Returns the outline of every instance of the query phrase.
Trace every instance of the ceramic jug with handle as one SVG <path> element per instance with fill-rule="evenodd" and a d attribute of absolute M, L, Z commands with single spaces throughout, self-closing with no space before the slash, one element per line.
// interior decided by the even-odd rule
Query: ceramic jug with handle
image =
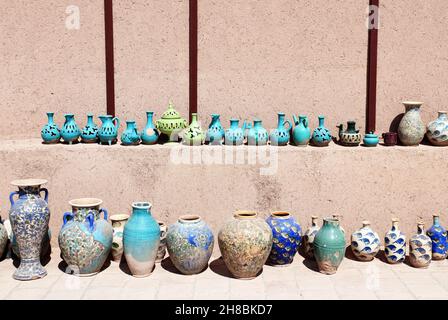
<path fill-rule="evenodd" d="M 118 130 L 120 124 L 120 120 L 116 117 L 114 117 L 110 115 L 103 115 L 99 117 L 102 122 L 102 126 L 98 132 L 98 136 L 102 144 L 106 144 L 111 145 L 117 142 Z"/>

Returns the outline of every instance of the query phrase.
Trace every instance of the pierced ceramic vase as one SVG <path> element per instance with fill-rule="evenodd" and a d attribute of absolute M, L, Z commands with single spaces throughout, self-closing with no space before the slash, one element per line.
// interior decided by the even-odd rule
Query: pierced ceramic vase
<path fill-rule="evenodd" d="M 328 146 L 332 139 L 331 132 L 326 128 L 324 124 L 325 120 L 325 117 L 321 115 L 321 116 L 318 117 L 319 121 L 319 126 L 313 131 L 312 140 L 313 145 L 320 147 L 323 147 Z"/>
<path fill-rule="evenodd" d="M 404 234 L 400 231 L 398 225 L 399 219 L 393 217 L 392 221 L 392 225 L 391 230 L 388 231 L 385 236 L 385 256 L 388 262 L 392 264 L 400 263 L 404 261 L 406 256 L 406 238 Z"/>
<path fill-rule="evenodd" d="M 117 215 L 111 215 L 110 219 L 112 223 L 113 232 L 113 236 L 111 252 L 112 257 L 113 261 L 118 263 L 121 261 L 123 253 L 123 235 L 124 227 L 128 220 L 130 216 L 126 214 L 119 214 Z"/>
<path fill-rule="evenodd" d="M 120 125 L 120 122 L 119 118 L 111 116 L 112 115 L 101 115 L 103 116 L 99 116 L 99 117 L 102 122 L 102 124 L 98 132 L 98 137 L 101 144 L 106 144 L 111 145 L 117 142 L 118 133 L 118 129 Z"/>
<path fill-rule="evenodd" d="M 81 133 L 79 128 L 76 123 L 73 114 L 65 114 L 65 122 L 61 130 L 61 136 L 64 142 L 70 144 L 77 143 Z"/>
<path fill-rule="evenodd" d="M 410 246 L 409 261 L 412 266 L 416 268 L 427 268 L 431 262 L 432 256 L 432 242 L 430 237 L 425 234 L 423 222 L 419 222 L 417 228 L 417 234 L 411 237 L 410 242 Z"/>
<path fill-rule="evenodd" d="M 231 119 L 230 122 L 230 128 L 228 128 L 225 132 L 225 145 L 243 145 L 246 137 L 246 130 L 248 130 L 251 126 L 252 125 L 246 123 L 246 121 L 245 120 L 241 128 L 239 126 L 239 120 L 237 119 Z"/>
<path fill-rule="evenodd" d="M 167 110 L 163 114 L 161 118 L 156 122 L 156 128 L 170 139 L 168 143 L 172 144 L 178 142 L 181 131 L 188 126 L 187 120 L 181 117 L 180 113 L 175 110 L 173 104 L 170 102 Z"/>
<path fill-rule="evenodd" d="M 141 140 L 136 126 L 136 122 L 133 120 L 130 120 L 126 121 L 126 128 L 123 132 L 121 136 L 121 139 L 122 145 L 129 146 L 135 145 L 139 145 Z"/>
<path fill-rule="evenodd" d="M 86 126 L 82 129 L 81 134 L 81 141 L 84 143 L 97 143 L 98 141 L 98 130 L 99 130 L 98 126 L 94 123 L 93 118 L 93 114 L 88 114 L 87 117 L 87 122 Z"/>
<path fill-rule="evenodd" d="M 440 224 L 440 218 L 438 214 L 434 214 L 433 217 L 433 224 L 430 229 L 427 230 L 427 235 L 431 238 L 432 242 L 432 260 L 443 260 L 447 258 L 447 232 L 445 228 Z"/>
<path fill-rule="evenodd" d="M 157 263 L 161 263 L 164 258 L 166 254 L 167 245 L 166 240 L 167 232 L 168 228 L 166 224 L 162 221 L 157 221 L 159 225 L 160 229 L 160 243 L 158 249 L 156 260 L 155 262 Z"/>
<path fill-rule="evenodd" d="M 247 139 L 248 145 L 259 146 L 266 145 L 269 139 L 269 135 L 267 130 L 262 126 L 262 120 L 256 119 L 252 128 L 250 128 L 248 132 Z"/>
<path fill-rule="evenodd" d="M 371 229 L 369 221 L 363 221 L 363 227 L 355 232 L 351 235 L 351 249 L 356 258 L 361 261 L 370 261 L 374 259 L 380 249 L 380 239 L 377 233 Z"/>
<path fill-rule="evenodd" d="M 303 238 L 303 243 L 304 253 L 306 257 L 310 259 L 314 259 L 314 244 L 313 246 L 315 236 L 320 229 L 320 228 L 317 223 L 318 219 L 318 217 L 316 216 L 312 216 L 311 219 L 312 220 L 310 228 L 305 231 Z"/>
<path fill-rule="evenodd" d="M 46 125 L 41 129 L 41 136 L 45 144 L 54 144 L 59 142 L 61 137 L 60 130 L 56 123 L 54 121 L 54 112 L 47 112 L 48 121 Z"/>
<path fill-rule="evenodd" d="M 190 146 L 199 145 L 203 144 L 205 140 L 205 135 L 198 121 L 198 118 L 196 113 L 192 113 L 192 120 L 189 126 L 185 129 L 183 134 L 182 143 Z"/>
<path fill-rule="evenodd" d="M 292 128 L 292 124 L 289 120 L 285 119 L 285 114 L 280 112 L 279 114 L 278 112 L 278 121 L 277 128 L 272 131 L 269 138 L 270 138 L 271 144 L 271 145 L 278 146 L 283 146 L 287 145 L 290 139 L 290 132 Z"/>
<path fill-rule="evenodd" d="M 447 111 L 439 111 L 437 119 L 429 123 L 427 127 L 426 135 L 431 144 L 438 146 L 448 146 L 448 122 Z"/>
<path fill-rule="evenodd" d="M 211 115 L 212 119 L 211 122 L 206 133 L 206 136 L 205 141 L 212 145 L 220 145 L 224 139 L 225 133 L 224 129 L 221 124 L 220 119 L 219 121 L 220 115 L 218 114 L 213 114 Z"/>
<path fill-rule="evenodd" d="M 403 102 L 406 112 L 399 124 L 398 131 L 398 135 L 399 139 L 403 145 L 408 146 L 418 146 L 424 138 L 426 131 L 426 127 L 423 122 L 420 115 L 420 108 L 423 103 L 421 102 Z"/>

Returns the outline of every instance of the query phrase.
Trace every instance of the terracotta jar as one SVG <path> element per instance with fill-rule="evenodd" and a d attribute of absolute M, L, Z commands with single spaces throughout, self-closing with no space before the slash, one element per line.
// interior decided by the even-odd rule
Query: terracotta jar
<path fill-rule="evenodd" d="M 235 278 L 244 279 L 250 279 L 254 278 L 261 272 L 266 261 L 271 251 L 273 240 L 272 230 L 266 222 L 258 217 L 256 212 L 250 211 L 237 211 L 231 220 L 224 225 L 219 232 L 218 239 L 219 246 L 224 262 L 229 270 Z"/>
<path fill-rule="evenodd" d="M 424 225 L 422 221 L 420 221 L 417 226 L 417 232 L 410 240 L 410 246 L 409 261 L 412 266 L 416 268 L 427 268 L 431 262 L 432 258 L 432 242 L 430 237 L 426 235 L 424 229 Z"/>

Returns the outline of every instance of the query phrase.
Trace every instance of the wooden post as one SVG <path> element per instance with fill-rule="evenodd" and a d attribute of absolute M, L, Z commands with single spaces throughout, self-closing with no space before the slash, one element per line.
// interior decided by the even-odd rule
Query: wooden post
<path fill-rule="evenodd" d="M 377 27 L 369 24 L 368 37 L 368 52 L 367 75 L 367 94 L 366 117 L 366 133 L 376 130 L 376 112 L 377 90 L 377 68 L 378 46 L 378 31 Z M 370 0 L 370 6 L 375 6 L 379 9 L 379 0 Z M 378 19 L 379 11 L 375 12 L 378 14 L 375 18 L 375 20 Z M 372 14 L 372 11 L 369 13 Z M 375 21 L 376 23 L 379 21 Z"/>
<path fill-rule="evenodd" d="M 198 75 L 198 0 L 189 0 L 189 117 L 191 122 L 191 113 L 197 113 L 197 97 L 198 85 L 197 81 Z"/>
<path fill-rule="evenodd" d="M 107 114 L 115 116 L 115 97 L 114 74 L 114 48 L 113 25 L 113 0 L 104 0 L 104 6 L 105 28 L 105 51 L 106 73 L 106 81 L 107 103 Z"/>

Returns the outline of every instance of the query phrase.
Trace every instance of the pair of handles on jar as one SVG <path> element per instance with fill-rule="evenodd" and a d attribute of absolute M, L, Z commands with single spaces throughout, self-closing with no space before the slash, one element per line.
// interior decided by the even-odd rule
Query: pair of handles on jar
<path fill-rule="evenodd" d="M 94 227 L 95 220 L 95 216 L 94 212 L 90 211 L 87 215 L 85 219 L 85 222 L 88 222 L 90 231 L 93 231 Z M 73 220 L 75 216 L 73 212 L 65 212 L 63 216 L 63 226 L 65 226 L 69 221 Z M 103 213 L 104 218 L 107 222 L 108 218 L 108 211 L 105 209 L 101 208 L 99 211 L 100 214 Z"/>
<path fill-rule="evenodd" d="M 12 193 L 11 191 L 9 198 L 12 207 L 15 203 L 14 198 L 15 195 L 20 195 L 20 191 L 13 191 Z M 44 198 L 44 199 L 48 204 L 48 196 L 49 194 L 48 189 L 44 188 L 40 188 L 39 191 L 39 196 L 42 191 L 45 193 Z"/>

